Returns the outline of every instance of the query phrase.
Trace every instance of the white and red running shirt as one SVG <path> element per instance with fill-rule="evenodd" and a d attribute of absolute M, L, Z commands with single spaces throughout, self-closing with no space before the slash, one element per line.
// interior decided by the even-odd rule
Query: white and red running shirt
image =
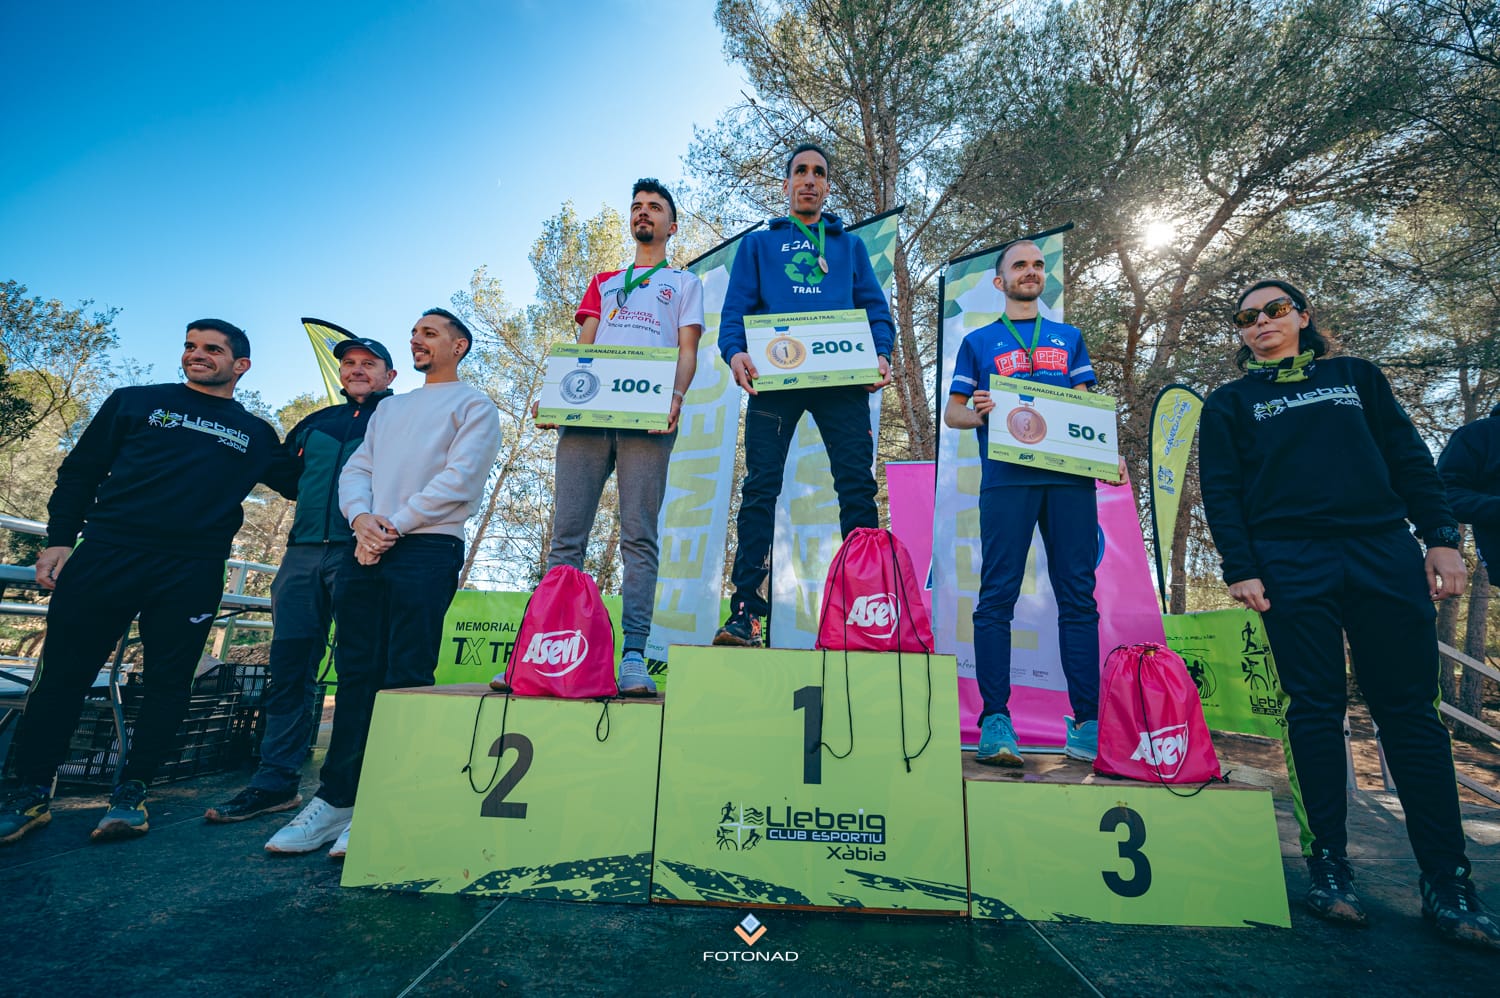
<path fill-rule="evenodd" d="M 702 284 L 697 276 L 684 270 L 664 267 L 634 289 L 622 307 L 617 304 L 617 292 L 625 286 L 626 278 L 624 269 L 598 273 L 591 281 L 574 317 L 579 325 L 591 316 L 600 320 L 594 341 L 599 344 L 657 347 L 677 347 L 679 327 L 704 325 Z M 638 274 L 646 268 L 635 268 Z"/>

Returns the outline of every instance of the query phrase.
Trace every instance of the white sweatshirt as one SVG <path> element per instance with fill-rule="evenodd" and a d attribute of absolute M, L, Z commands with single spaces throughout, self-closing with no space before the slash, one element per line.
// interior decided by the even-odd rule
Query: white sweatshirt
<path fill-rule="evenodd" d="M 487 395 L 460 381 L 426 385 L 415 391 L 385 399 L 372 416 L 362 443 L 345 464 L 339 480 L 340 511 L 350 523 L 363 512 L 385 516 L 401 534 L 446 534 L 463 539 L 465 522 L 477 507 L 500 444 L 500 429 L 497 411 Z"/>

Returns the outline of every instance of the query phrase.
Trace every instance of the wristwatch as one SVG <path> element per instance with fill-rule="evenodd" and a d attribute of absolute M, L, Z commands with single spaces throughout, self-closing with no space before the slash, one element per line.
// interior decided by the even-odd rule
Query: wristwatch
<path fill-rule="evenodd" d="M 1426 548 L 1443 547 L 1461 549 L 1462 545 L 1462 535 L 1458 529 L 1452 526 L 1443 526 L 1428 530 L 1421 536 Z"/>

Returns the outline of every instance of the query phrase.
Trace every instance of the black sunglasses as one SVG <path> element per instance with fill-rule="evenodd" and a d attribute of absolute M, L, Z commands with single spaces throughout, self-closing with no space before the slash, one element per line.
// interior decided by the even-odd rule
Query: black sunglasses
<path fill-rule="evenodd" d="M 1298 308 L 1290 297 L 1278 297 L 1268 302 L 1260 308 L 1246 308 L 1233 313 L 1231 319 L 1235 326 L 1241 328 L 1249 327 L 1255 323 L 1262 311 L 1270 319 L 1280 319 Z"/>

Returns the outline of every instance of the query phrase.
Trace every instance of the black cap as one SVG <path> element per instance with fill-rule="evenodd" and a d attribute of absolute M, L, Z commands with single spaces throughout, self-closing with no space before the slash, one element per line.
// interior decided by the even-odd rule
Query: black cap
<path fill-rule="evenodd" d="M 394 368 L 392 356 L 384 345 L 377 341 L 369 338 L 351 338 L 341 340 L 333 346 L 332 353 L 336 359 L 342 359 L 343 355 L 351 349 L 360 348 L 367 350 L 385 362 L 388 368 Z"/>

